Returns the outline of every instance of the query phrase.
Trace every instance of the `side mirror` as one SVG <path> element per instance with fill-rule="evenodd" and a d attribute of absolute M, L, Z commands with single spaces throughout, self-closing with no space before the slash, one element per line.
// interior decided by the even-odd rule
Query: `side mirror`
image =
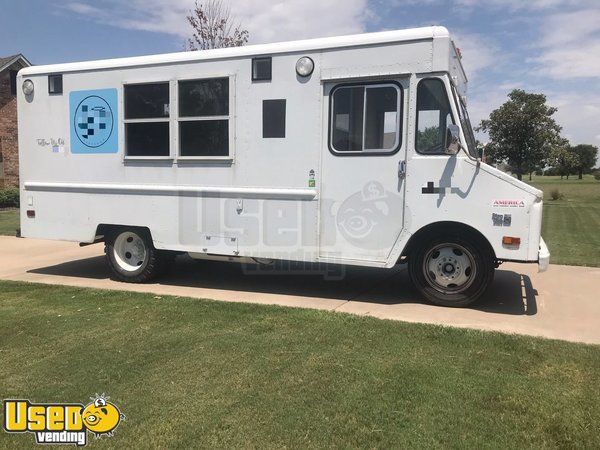
<path fill-rule="evenodd" d="M 460 130 L 458 125 L 452 124 L 448 124 L 447 127 L 445 142 L 444 146 L 445 148 L 445 153 L 449 155 L 455 155 L 459 152 L 460 148 Z"/>

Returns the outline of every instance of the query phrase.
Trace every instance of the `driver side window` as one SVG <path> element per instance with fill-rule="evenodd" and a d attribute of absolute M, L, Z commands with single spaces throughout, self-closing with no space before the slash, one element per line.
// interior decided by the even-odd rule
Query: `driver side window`
<path fill-rule="evenodd" d="M 444 84 L 441 79 L 431 78 L 421 80 L 418 85 L 417 90 L 417 126 L 415 147 L 418 153 L 425 154 L 444 154 L 444 141 L 446 130 L 448 124 L 454 124 L 454 120 L 451 113 L 450 105 Z"/>

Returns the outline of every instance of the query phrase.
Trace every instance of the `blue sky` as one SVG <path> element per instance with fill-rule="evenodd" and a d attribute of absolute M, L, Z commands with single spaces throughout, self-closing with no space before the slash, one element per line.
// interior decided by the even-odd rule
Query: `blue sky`
<path fill-rule="evenodd" d="M 257 43 L 431 25 L 444 25 L 450 30 L 463 54 L 463 63 L 469 77 L 469 110 L 474 123 L 485 117 L 505 100 L 507 93 L 514 88 L 545 93 L 550 104 L 559 108 L 556 118 L 564 128 L 564 135 L 573 143 L 591 143 L 600 147 L 600 0 L 275 0 L 230 0 L 231 10 L 251 33 L 251 43 Z M 0 57 L 22 52 L 33 64 L 42 64 L 182 51 L 189 30 L 185 17 L 194 0 L 30 0 L 26 1 L 0 0 Z"/>

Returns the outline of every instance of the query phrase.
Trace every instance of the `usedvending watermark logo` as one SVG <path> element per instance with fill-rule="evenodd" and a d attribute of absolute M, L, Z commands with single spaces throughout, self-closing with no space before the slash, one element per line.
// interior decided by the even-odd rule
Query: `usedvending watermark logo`
<path fill-rule="evenodd" d="M 343 237 L 357 247 L 375 249 L 382 244 L 379 237 L 388 235 L 398 229 L 398 224 L 401 223 L 403 206 L 401 197 L 385 190 L 381 183 L 374 180 L 365 185 L 361 191 L 357 192 L 345 200 L 337 211 L 336 220 L 338 228 Z"/>
<path fill-rule="evenodd" d="M 27 400 L 4 400 L 4 430 L 8 433 L 33 433 L 37 444 L 73 444 L 79 446 L 87 445 L 88 432 L 99 438 L 103 436 L 112 436 L 120 423 L 125 417 L 114 403 L 110 402 L 108 396 L 96 394 L 96 397 L 90 397 L 91 402 L 86 405 L 79 403 L 33 403 Z"/>
<path fill-rule="evenodd" d="M 295 198 L 252 198 L 247 196 L 233 197 L 227 194 L 213 193 L 184 193 L 180 195 L 178 209 L 179 243 L 198 255 L 229 257 L 231 261 L 260 249 L 260 257 L 241 259 L 244 272 L 253 274 L 312 275 L 322 274 L 325 278 L 344 278 L 343 266 L 335 267 L 319 262 L 326 258 L 329 265 L 338 261 L 342 264 L 347 254 L 356 253 L 372 257 L 384 258 L 400 233 L 405 222 L 403 215 L 404 208 L 402 194 L 386 189 L 379 181 L 368 181 L 353 190 L 349 190 L 349 195 L 338 199 L 324 197 L 319 200 L 299 200 Z"/>

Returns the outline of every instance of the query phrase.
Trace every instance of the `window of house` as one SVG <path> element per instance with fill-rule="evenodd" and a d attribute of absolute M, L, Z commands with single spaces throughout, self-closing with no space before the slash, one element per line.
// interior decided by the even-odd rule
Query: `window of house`
<path fill-rule="evenodd" d="M 366 84 L 364 85 L 341 86 L 334 89 L 331 99 L 330 147 L 333 152 L 341 154 L 359 154 L 392 153 L 398 150 L 401 144 L 401 116 L 402 92 L 400 87 L 395 84 Z"/>
<path fill-rule="evenodd" d="M 229 78 L 219 78 L 179 81 L 179 92 L 178 96 L 179 104 L 179 154 L 183 157 L 221 157 L 229 155 L 229 125 L 230 121 L 229 110 Z"/>
<path fill-rule="evenodd" d="M 17 93 L 17 84 L 16 80 L 18 71 L 14 70 L 10 70 L 9 73 L 10 87 L 10 91 L 11 95 L 16 95 Z"/>
<path fill-rule="evenodd" d="M 170 143 L 169 124 L 170 108 L 169 85 L 168 81 L 159 83 L 124 85 L 125 135 L 126 155 L 134 157 L 168 157 L 170 153 Z"/>
<path fill-rule="evenodd" d="M 447 125 L 454 123 L 447 94 L 443 81 L 439 79 L 432 78 L 419 81 L 417 89 L 417 123 L 416 140 L 415 145 L 417 152 L 425 154 L 445 154 L 444 149 L 444 145 Z"/>

